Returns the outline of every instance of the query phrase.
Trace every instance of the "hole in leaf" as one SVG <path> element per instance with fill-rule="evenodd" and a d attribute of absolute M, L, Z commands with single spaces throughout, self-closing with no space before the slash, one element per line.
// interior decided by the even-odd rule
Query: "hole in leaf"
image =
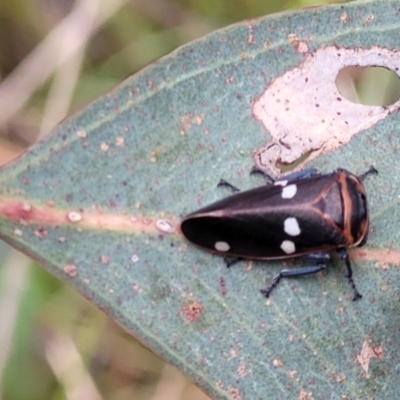
<path fill-rule="evenodd" d="M 354 103 L 372 106 L 387 106 L 396 102 L 400 96 L 400 80 L 398 75 L 393 71 L 383 67 L 370 67 L 350 66 L 342 69 L 339 73 L 336 79 L 336 85 L 341 95 L 348 100 Z"/>

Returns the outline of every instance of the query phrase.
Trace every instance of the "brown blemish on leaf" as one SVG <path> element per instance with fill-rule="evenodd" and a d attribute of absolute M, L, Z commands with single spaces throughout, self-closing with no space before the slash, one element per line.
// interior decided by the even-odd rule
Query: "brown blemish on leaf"
<path fill-rule="evenodd" d="M 192 323 L 198 320 L 201 315 L 203 311 L 203 307 L 200 303 L 196 302 L 194 302 L 183 308 L 181 310 L 181 314 L 188 322 Z"/>
<path fill-rule="evenodd" d="M 346 380 L 346 376 L 345 374 L 341 374 L 337 376 L 336 377 L 336 381 L 337 383 L 341 383 L 345 381 Z"/>
<path fill-rule="evenodd" d="M 71 277 L 76 277 L 77 275 L 77 271 L 76 266 L 72 265 L 66 265 L 64 266 L 63 267 L 63 272 Z"/>
<path fill-rule="evenodd" d="M 292 46 L 297 46 L 300 40 L 299 39 L 296 34 L 292 33 L 288 35 L 289 44 Z"/>
<path fill-rule="evenodd" d="M 238 353 L 236 349 L 231 349 L 230 352 L 230 357 L 232 358 L 236 358 L 238 355 Z"/>
<path fill-rule="evenodd" d="M 196 115 L 190 113 L 180 118 L 180 121 L 182 125 L 182 129 L 181 129 L 179 134 L 184 135 L 190 130 L 193 125 L 197 125 L 198 126 L 202 124 L 204 120 L 205 116 L 204 114 Z"/>
<path fill-rule="evenodd" d="M 124 138 L 120 136 L 119 135 L 116 139 L 116 146 L 119 147 L 123 147 L 124 145 Z"/>
<path fill-rule="evenodd" d="M 220 277 L 219 280 L 219 284 L 222 296 L 225 296 L 227 292 L 226 287 L 226 283 L 224 278 L 222 277 Z"/>
<path fill-rule="evenodd" d="M 303 156 L 309 154 L 308 159 L 297 166 L 298 170 L 306 163 L 322 154 L 333 151 L 347 143 L 354 135 L 373 126 L 399 107 L 399 101 L 387 107 L 362 105 L 350 102 L 339 93 L 336 84 L 337 75 L 342 68 L 350 66 L 380 66 L 396 71 L 400 68 L 399 52 L 374 46 L 369 49 L 354 48 L 348 49 L 331 46 L 306 54 L 303 62 L 297 67 L 276 78 L 253 104 L 253 114 L 262 124 L 271 137 L 270 141 L 254 152 L 255 164 L 263 170 L 274 175 L 280 174 L 276 164 L 290 165 Z M 299 41 L 296 36 L 288 39 L 295 44 Z"/>
<path fill-rule="evenodd" d="M 109 148 L 109 144 L 105 142 L 103 142 L 100 147 L 101 151 L 106 152 L 107 152 Z"/>
<path fill-rule="evenodd" d="M 273 366 L 279 368 L 284 366 L 284 364 L 282 360 L 278 359 L 274 359 L 273 362 Z"/>
<path fill-rule="evenodd" d="M 86 138 L 87 134 L 88 133 L 84 130 L 78 130 L 76 133 L 78 137 L 82 138 Z"/>
<path fill-rule="evenodd" d="M 240 364 L 242 365 L 239 365 L 238 370 L 237 369 L 238 374 L 240 377 L 244 377 L 248 374 L 246 366 L 244 364 Z"/>
<path fill-rule="evenodd" d="M 341 15 L 340 20 L 341 22 L 345 24 L 348 22 L 348 14 L 345 12 Z"/>
<path fill-rule="evenodd" d="M 364 341 L 361 351 L 359 355 L 358 354 L 356 360 L 361 366 L 367 375 L 368 373 L 369 366 L 371 358 L 383 359 L 383 350 L 382 346 L 372 346 L 367 342 L 369 341 Z"/>
<path fill-rule="evenodd" d="M 300 41 L 297 47 L 298 54 L 299 53 L 304 54 L 308 52 L 308 46 L 306 42 L 302 41 Z"/>
<path fill-rule="evenodd" d="M 101 255 L 101 256 L 100 260 L 102 264 L 107 264 L 105 265 L 109 264 L 110 259 L 109 258 L 107 255 Z"/>
<path fill-rule="evenodd" d="M 311 392 L 308 392 L 304 390 L 301 390 L 298 397 L 299 400 L 314 400 L 314 397 L 313 397 Z"/>
<path fill-rule="evenodd" d="M 295 370 L 293 370 L 289 372 L 289 376 L 292 380 L 293 379 L 297 376 L 297 371 Z"/>
<path fill-rule="evenodd" d="M 234 400 L 241 400 L 242 398 L 242 397 L 238 388 L 230 388 L 229 393 L 230 391 L 231 398 Z"/>
<path fill-rule="evenodd" d="M 249 25 L 248 28 L 248 38 L 247 43 L 250 44 L 256 44 L 255 40 L 254 39 L 253 29 L 253 25 Z"/>
<path fill-rule="evenodd" d="M 34 231 L 35 236 L 41 239 L 43 239 L 47 237 L 47 230 L 45 228 L 41 227 L 40 227 Z"/>
<path fill-rule="evenodd" d="M 132 284 L 131 287 L 133 291 L 137 293 L 138 291 L 139 293 L 140 288 L 141 287 L 137 284 Z"/>
<path fill-rule="evenodd" d="M 303 54 L 307 52 L 308 52 L 308 47 L 307 42 L 303 41 L 300 40 L 297 36 L 297 35 L 292 33 L 288 35 L 288 40 L 290 45 L 296 48 L 297 52 Z"/>

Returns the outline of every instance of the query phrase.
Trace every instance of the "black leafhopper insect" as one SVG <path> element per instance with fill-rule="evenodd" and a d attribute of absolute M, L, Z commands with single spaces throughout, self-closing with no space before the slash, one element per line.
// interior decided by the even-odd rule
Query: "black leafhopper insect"
<path fill-rule="evenodd" d="M 339 169 L 329 174 L 320 174 L 316 169 L 309 169 L 274 180 L 267 175 L 270 180 L 269 184 L 250 190 L 241 192 L 223 180 L 221 185 L 227 185 L 238 192 L 186 216 L 181 223 L 181 231 L 189 241 L 214 253 L 238 259 L 279 259 L 302 257 L 313 261 L 311 265 L 300 268 L 282 270 L 269 287 L 260 291 L 267 297 L 282 278 L 293 277 L 317 273 L 325 267 L 330 258 L 330 252 L 335 250 L 346 264 L 348 281 L 354 292 L 353 301 L 361 297 L 353 281 L 351 266 L 346 247 L 365 245 L 367 239 L 369 226 L 369 218 L 366 194 L 363 181 L 368 174 L 377 171 L 372 167 L 362 175 L 357 176 L 344 169 Z"/>

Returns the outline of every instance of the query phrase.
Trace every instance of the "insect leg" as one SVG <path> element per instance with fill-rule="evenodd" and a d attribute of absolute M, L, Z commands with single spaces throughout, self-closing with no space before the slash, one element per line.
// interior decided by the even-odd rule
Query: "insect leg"
<path fill-rule="evenodd" d="M 352 277 L 352 270 L 351 265 L 348 254 L 346 250 L 347 249 L 341 248 L 343 249 L 338 249 L 337 252 L 340 258 L 345 262 L 347 270 L 347 276 L 348 282 L 351 287 L 353 290 L 354 294 L 353 301 L 354 301 L 362 297 L 362 296 L 358 291 Z"/>
<path fill-rule="evenodd" d="M 243 258 L 237 257 L 234 258 L 224 257 L 224 261 L 226 265 L 227 268 L 229 268 L 233 265 L 243 260 Z"/>
<path fill-rule="evenodd" d="M 222 179 L 221 179 L 217 186 L 217 187 L 221 187 L 224 186 L 229 188 L 234 192 L 240 192 L 240 189 L 239 189 L 233 185 L 226 181 Z"/>
<path fill-rule="evenodd" d="M 308 259 L 312 259 L 317 261 L 317 265 L 313 266 L 308 266 L 299 268 L 283 270 L 275 277 L 272 283 L 269 288 L 260 290 L 264 296 L 268 298 L 272 290 L 278 285 L 282 278 L 289 278 L 318 273 L 326 267 L 327 262 L 330 258 L 328 253 L 318 253 L 316 254 L 312 254 L 306 257 Z"/>
<path fill-rule="evenodd" d="M 374 168 L 376 167 L 371 166 L 370 167 L 367 171 L 360 175 L 358 177 L 360 181 L 364 181 L 365 177 L 372 173 L 374 174 L 378 174 L 378 171 Z"/>
<path fill-rule="evenodd" d="M 288 181 L 297 181 L 295 180 L 310 178 L 310 177 L 320 175 L 319 171 L 317 169 L 313 168 L 308 168 L 301 171 L 296 172 L 280 177 L 277 181 L 287 180 Z"/>
<path fill-rule="evenodd" d="M 260 169 L 256 166 L 253 166 L 250 172 L 250 175 L 257 174 L 258 174 L 262 175 L 266 182 L 266 184 L 273 184 L 275 181 L 275 179 L 268 174 L 264 172 L 264 171 Z"/>
<path fill-rule="evenodd" d="M 250 174 L 261 174 L 265 179 L 267 184 L 272 184 L 276 182 L 283 181 L 290 181 L 288 182 L 295 181 L 301 179 L 305 179 L 310 177 L 319 175 L 320 174 L 318 170 L 314 168 L 309 168 L 283 176 L 277 179 L 272 178 L 271 176 L 260 169 L 258 167 L 254 166 L 251 171 Z"/>

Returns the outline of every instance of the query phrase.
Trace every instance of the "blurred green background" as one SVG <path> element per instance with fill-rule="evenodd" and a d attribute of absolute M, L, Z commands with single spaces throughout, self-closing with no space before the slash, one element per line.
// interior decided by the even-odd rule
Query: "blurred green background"
<path fill-rule="evenodd" d="M 244 19 L 253 18 L 276 12 L 327 3 L 322 1 L 202 0 L 17 0 L 5 1 L 0 2 L 0 163 L 6 163 L 49 131 L 61 120 L 111 89 L 131 74 L 181 45 L 220 28 Z M 154 400 L 203 399 L 208 398 L 176 370 L 162 361 L 126 334 L 100 311 L 96 309 L 72 289 L 54 278 L 20 254 L 0 242 L 0 400 L 61 399 L 150 399 Z"/>

